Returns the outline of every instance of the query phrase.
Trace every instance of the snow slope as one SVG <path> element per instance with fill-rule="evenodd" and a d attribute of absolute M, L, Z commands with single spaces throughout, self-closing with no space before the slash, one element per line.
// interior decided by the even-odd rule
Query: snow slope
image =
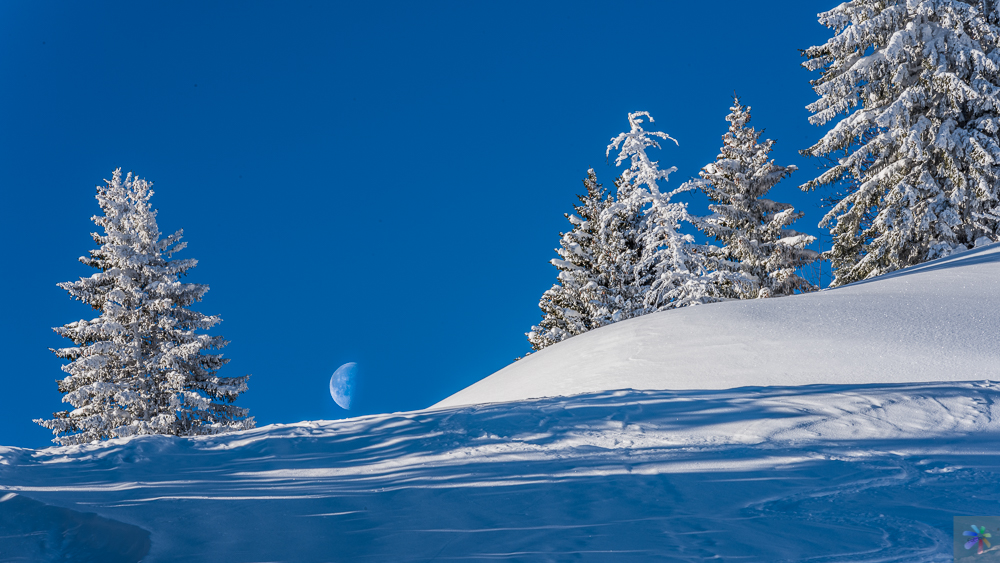
<path fill-rule="evenodd" d="M 889 382 L 1000 380 L 1000 352 L 996 339 L 1000 329 L 1000 244 L 992 244 L 861 283 L 810 294 L 762 300 L 737 301 L 665 311 L 603 327 L 549 347 L 516 362 L 435 405 L 451 406 L 595 392 L 606 389 L 720 389 L 751 386 Z"/>
<path fill-rule="evenodd" d="M 983 248 L 868 283 L 813 295 L 747 303 L 725 303 L 660 314 L 594 331 L 527 358 L 428 410 L 275 426 L 221 436 L 194 438 L 151 436 L 88 445 L 36 450 L 0 447 L 0 561 L 164 562 L 487 561 L 721 561 L 771 562 L 1000 561 L 1000 547 L 979 555 L 964 549 L 962 531 L 977 523 L 1000 538 L 1000 388 L 996 376 L 997 247 Z M 680 339 L 668 348 L 654 340 L 671 335 Z"/>
<path fill-rule="evenodd" d="M 220 437 L 189 439 L 154 437 L 37 451 L 8 448 L 0 456 L 0 482 L 8 494 L 0 504 L 0 561 L 62 561 L 70 553 L 74 560 L 113 561 L 313 562 L 328 561 L 704 561 L 952 561 L 954 548 L 952 515 L 1000 513 L 1000 386 L 990 383 L 917 384 L 751 388 L 720 391 L 614 391 L 579 396 L 275 426 Z"/>

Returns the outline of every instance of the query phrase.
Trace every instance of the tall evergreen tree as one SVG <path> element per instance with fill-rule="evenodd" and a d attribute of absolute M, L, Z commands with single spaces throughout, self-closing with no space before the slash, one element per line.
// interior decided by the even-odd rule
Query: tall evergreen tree
<path fill-rule="evenodd" d="M 707 235 L 715 237 L 723 245 L 712 253 L 720 269 L 727 269 L 744 275 L 730 277 L 720 282 L 722 294 L 727 297 L 743 299 L 787 295 L 818 289 L 796 273 L 796 269 L 809 264 L 818 258 L 818 253 L 804 247 L 816 241 L 814 237 L 791 230 L 789 225 L 804 215 L 788 205 L 763 198 L 776 184 L 796 170 L 795 166 L 777 166 L 769 158 L 774 140 L 760 141 L 761 132 L 750 126 L 750 108 L 741 105 L 738 97 L 734 97 L 734 103 L 726 120 L 730 122 L 729 130 L 723 137 L 723 146 L 715 161 L 702 169 L 698 185 L 713 202 L 709 207 L 713 214 L 701 220 L 699 226 Z"/>
<path fill-rule="evenodd" d="M 664 132 L 643 130 L 643 116 L 653 122 L 649 112 L 629 113 L 630 131 L 621 133 L 610 141 L 606 153 L 609 157 L 612 150 L 617 150 L 616 166 L 628 161 L 631 166 L 623 172 L 616 203 L 609 207 L 604 224 L 606 229 L 617 212 L 642 213 L 642 220 L 635 228 L 637 245 L 641 256 L 635 270 L 634 285 L 643 289 L 643 313 L 715 301 L 721 298 L 718 288 L 720 276 L 726 276 L 726 272 L 711 272 L 707 265 L 705 247 L 694 244 L 694 236 L 681 232 L 682 227 L 692 225 L 693 219 L 688 212 L 686 203 L 670 201 L 678 193 L 694 189 L 693 184 L 687 183 L 669 192 L 660 192 L 658 181 L 668 181 L 669 176 L 676 168 L 660 169 L 657 161 L 651 161 L 646 151 L 649 147 L 660 148 L 657 138 L 677 142 Z"/>
<path fill-rule="evenodd" d="M 629 197 L 633 186 L 620 176 L 615 181 L 616 190 L 599 219 L 597 269 L 604 281 L 601 293 L 596 295 L 596 326 L 602 326 L 646 314 L 649 310 L 646 304 L 646 298 L 654 278 L 652 267 L 646 262 L 647 254 L 646 244 L 649 240 L 646 231 L 646 201 L 640 197 Z"/>
<path fill-rule="evenodd" d="M 80 261 L 101 271 L 88 278 L 57 284 L 73 297 L 100 312 L 100 317 L 78 321 L 53 329 L 76 345 L 52 351 L 58 356 L 72 361 L 61 368 L 68 374 L 57 386 L 73 409 L 55 413 L 53 419 L 34 421 L 53 431 L 56 443 L 73 444 L 144 434 L 199 435 L 253 428 L 254 422 L 245 409 L 230 404 L 246 389 L 248 376 L 225 378 L 216 376 L 220 367 L 229 361 L 220 354 L 203 353 L 227 345 L 222 337 L 196 333 L 220 323 L 219 316 L 208 316 L 187 308 L 208 292 L 208 285 L 179 282 L 179 278 L 198 263 L 194 259 L 170 260 L 171 256 L 185 247 L 179 231 L 162 239 L 149 201 L 153 193 L 148 182 L 128 174 L 123 182 L 119 168 L 103 186 L 98 186 L 96 196 L 104 215 L 92 219 L 105 232 L 92 234 L 99 247 Z"/>
<path fill-rule="evenodd" d="M 599 231 L 601 214 L 610 203 L 605 189 L 597 181 L 596 174 L 590 169 L 584 182 L 586 193 L 578 196 L 580 203 L 574 206 L 575 214 L 564 214 L 573 228 L 566 233 L 561 233 L 561 248 L 555 250 L 560 257 L 551 261 L 559 271 L 557 283 L 543 294 L 539 304 L 544 319 L 526 335 L 535 351 L 598 327 L 602 324 L 599 304 L 606 292 L 607 277 L 599 271 L 602 251 Z"/>
<path fill-rule="evenodd" d="M 835 126 L 804 154 L 822 157 L 842 151 L 846 155 L 803 190 L 840 183 L 851 187 L 824 218 L 820 226 L 830 226 L 834 244 L 829 254 L 836 273 L 835 286 L 886 273 L 973 246 L 980 239 L 997 240 L 1000 175 L 1000 30 L 997 3 L 974 0 L 856 0 L 819 15 L 820 22 L 833 30 L 834 36 L 824 44 L 804 50 L 806 68 L 823 73 L 812 84 L 820 99 L 810 105 L 812 124 L 823 125 L 841 116 Z"/>

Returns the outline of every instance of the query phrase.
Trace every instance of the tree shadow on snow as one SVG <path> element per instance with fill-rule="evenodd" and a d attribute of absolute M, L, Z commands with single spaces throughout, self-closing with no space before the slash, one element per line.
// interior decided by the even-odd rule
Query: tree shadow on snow
<path fill-rule="evenodd" d="M 72 561 L 100 563 L 132 563 L 141 561 L 151 547 L 149 532 L 138 527 L 89 513 L 85 513 L 50 505 L 19 495 L 9 493 L 0 497 L 0 562 L 15 561 Z"/>

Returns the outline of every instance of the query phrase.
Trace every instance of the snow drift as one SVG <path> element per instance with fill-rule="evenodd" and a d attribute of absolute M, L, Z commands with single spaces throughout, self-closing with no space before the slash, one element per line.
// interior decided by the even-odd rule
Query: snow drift
<path fill-rule="evenodd" d="M 815 293 L 778 298 L 726 302 L 655 313 L 587 332 L 528 356 L 435 405 L 450 406 L 589 393 L 609 389 L 721 389 L 745 386 L 884 383 L 1000 379 L 1000 314 L 1000 244 L 993 244 L 860 283 Z"/>

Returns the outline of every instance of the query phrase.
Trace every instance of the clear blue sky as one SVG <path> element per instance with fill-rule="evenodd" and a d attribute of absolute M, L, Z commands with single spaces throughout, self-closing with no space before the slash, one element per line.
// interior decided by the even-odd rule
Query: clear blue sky
<path fill-rule="evenodd" d="M 818 194 L 800 194 L 795 187 L 816 175 L 815 164 L 797 155 L 822 133 L 808 123 L 804 106 L 815 99 L 798 50 L 825 41 L 829 32 L 816 22 L 816 13 L 836 6 L 836 1 L 680 2 L 25 2 L 0 2 L 0 158 L 6 238 L 0 288 L 6 297 L 0 334 L 0 445 L 47 446 L 51 433 L 30 421 L 63 409 L 56 386 L 61 362 L 47 348 L 70 345 L 50 328 L 95 315 L 54 285 L 94 273 L 76 260 L 93 247 L 94 188 L 118 166 L 153 181 L 161 231 L 183 228 L 190 247 L 178 256 L 200 260 L 187 280 L 212 286 L 199 310 L 225 319 L 214 332 L 230 339 L 224 375 L 251 373 L 250 390 L 239 400 L 262 424 L 347 417 L 326 392 L 329 375 L 345 361 L 358 361 L 361 377 L 352 415 L 424 408 L 501 368 L 530 349 L 524 335 L 539 319 L 538 298 L 556 279 L 550 259 L 588 167 L 609 187 L 617 173 L 603 155 L 609 139 L 626 128 L 628 111 L 648 110 L 659 128 L 681 141 L 658 154 L 661 165 L 679 167 L 671 185 L 693 176 L 717 155 L 734 89 L 753 110 L 753 124 L 777 141 L 776 162 L 801 168 L 771 193 L 808 213 L 795 227 L 819 235 Z"/>

